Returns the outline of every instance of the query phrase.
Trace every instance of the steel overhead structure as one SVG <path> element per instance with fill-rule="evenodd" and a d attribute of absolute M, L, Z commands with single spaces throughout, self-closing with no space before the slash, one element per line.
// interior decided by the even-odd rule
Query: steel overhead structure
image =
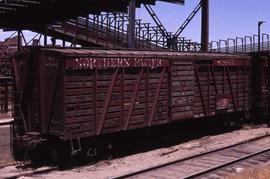
<path fill-rule="evenodd" d="M 72 18 L 79 16 L 85 16 L 88 14 L 98 14 L 103 11 L 104 12 L 127 12 L 130 0 L 0 0 L 0 28 L 26 29 L 30 28 L 28 27 L 39 26 L 49 24 L 55 21 L 60 21 Z M 149 4 L 155 4 L 157 0 L 136 0 L 136 6 L 139 7 L 142 3 Z M 158 0 L 161 1 L 179 4 L 183 4 L 185 0 Z"/>
<path fill-rule="evenodd" d="M 180 35 L 188 25 L 191 21 L 201 8 L 202 7 L 202 3 L 204 2 L 200 1 L 199 3 L 191 13 L 188 17 L 183 23 L 180 27 L 176 32 L 174 35 L 175 37 L 179 37 Z"/>
<path fill-rule="evenodd" d="M 202 10 L 201 25 L 201 50 L 204 51 L 208 51 L 209 49 L 209 0 L 200 0 L 198 4 L 188 17 L 182 24 L 173 36 L 170 32 L 169 34 L 166 29 L 161 22 L 150 5 L 144 5 L 146 9 L 154 21 L 157 25 L 161 34 L 167 38 L 169 43 L 168 42 L 168 47 L 171 48 L 175 48 L 176 45 L 177 47 L 178 39 L 181 34 L 195 16 L 199 11 L 200 9 Z"/>
<path fill-rule="evenodd" d="M 159 30 L 162 35 L 168 38 L 170 38 L 171 34 L 167 32 L 166 28 L 165 28 L 158 17 L 154 11 L 151 7 L 152 6 L 148 5 L 144 4 L 144 6 L 154 21 L 158 27 Z"/>
<path fill-rule="evenodd" d="M 144 6 L 156 24 L 160 32 L 167 40 L 167 48 L 178 49 L 178 46 L 187 43 L 191 43 L 191 41 L 189 40 L 185 40 L 185 39 L 180 37 L 180 36 L 183 31 L 191 21 L 193 18 L 198 12 L 201 9 L 202 5 L 203 2 L 201 0 L 199 3 L 188 17 L 184 22 L 178 29 L 173 35 L 173 33 L 169 33 L 164 26 L 150 5 L 148 5 L 144 4 Z"/>

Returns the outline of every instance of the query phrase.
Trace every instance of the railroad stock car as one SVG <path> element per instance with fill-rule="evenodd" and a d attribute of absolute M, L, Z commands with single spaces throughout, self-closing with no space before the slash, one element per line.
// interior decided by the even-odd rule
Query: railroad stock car
<path fill-rule="evenodd" d="M 63 142 L 68 143 L 70 152 L 81 151 L 81 139 L 90 139 L 101 135 L 171 123 L 179 121 L 228 114 L 239 117 L 247 117 L 252 112 L 253 98 L 252 88 L 259 89 L 261 83 L 252 84 L 252 59 L 249 55 L 237 54 L 178 52 L 168 51 L 144 51 L 110 50 L 32 47 L 17 54 L 13 59 L 15 82 L 14 105 L 13 148 L 15 154 L 22 150 L 47 141 L 54 141 L 50 147 L 58 149 L 55 145 Z M 268 97 L 268 93 L 263 93 Z"/>

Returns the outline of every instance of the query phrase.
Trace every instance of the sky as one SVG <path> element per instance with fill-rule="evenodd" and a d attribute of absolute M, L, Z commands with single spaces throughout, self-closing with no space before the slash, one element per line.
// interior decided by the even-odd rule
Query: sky
<path fill-rule="evenodd" d="M 210 40 L 215 40 L 239 37 L 242 37 L 246 35 L 252 35 L 257 34 L 257 21 L 266 21 L 266 23 L 262 25 L 262 33 L 270 33 L 270 13 L 269 9 L 270 5 L 270 0 L 209 0 L 210 6 Z M 186 0 L 185 4 L 184 6 L 158 2 L 156 6 L 153 8 L 160 19 L 168 31 L 175 32 L 185 20 L 196 6 L 199 2 L 199 0 Z M 200 26 L 201 20 L 201 13 L 199 12 L 193 19 L 188 26 L 183 32 L 182 36 L 193 39 L 195 41 L 200 41 L 200 36 L 201 30 Z M 138 15 L 143 19 L 147 19 L 148 22 L 151 19 L 147 13 L 144 9 L 138 10 Z"/>
<path fill-rule="evenodd" d="M 243 37 L 246 35 L 252 36 L 253 34 L 257 34 L 257 21 L 266 21 L 266 23 L 262 25 L 262 33 L 270 33 L 270 13 L 269 9 L 270 5 L 270 0 L 209 0 L 210 6 L 210 41 L 215 40 L 239 37 Z M 166 28 L 170 32 L 175 32 L 185 20 L 196 6 L 199 2 L 199 0 L 186 0 L 185 5 L 178 5 L 161 2 L 157 2 L 153 8 L 160 19 Z M 184 31 L 181 36 L 185 37 L 194 41 L 200 41 L 200 27 L 201 17 L 199 12 Z M 137 18 L 143 19 L 143 22 L 151 22 L 154 24 L 150 16 L 144 8 L 143 6 L 135 11 L 137 11 Z M 8 32 L 8 33 L 0 31 L 0 39 L 1 41 L 6 38 L 12 34 L 12 32 Z M 27 31 L 26 36 L 30 38 L 31 33 Z"/>

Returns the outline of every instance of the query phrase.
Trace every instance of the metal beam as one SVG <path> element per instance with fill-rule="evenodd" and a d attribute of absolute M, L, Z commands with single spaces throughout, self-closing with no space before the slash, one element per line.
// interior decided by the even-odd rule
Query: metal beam
<path fill-rule="evenodd" d="M 152 6 L 144 4 L 144 6 L 154 21 L 159 29 L 160 32 L 164 37 L 169 38 L 170 36 L 170 35 L 160 20 L 154 11 L 151 7 Z"/>
<path fill-rule="evenodd" d="M 130 48 L 134 48 L 135 46 L 135 29 L 136 7 L 136 0 L 130 0 L 129 7 L 129 17 L 128 34 L 128 47 Z"/>
<path fill-rule="evenodd" d="M 201 50 L 204 51 L 208 51 L 209 33 L 209 0 L 202 0 L 202 14 L 201 31 Z"/>
<path fill-rule="evenodd" d="M 195 8 L 184 22 L 176 32 L 174 35 L 175 37 L 179 37 L 180 35 L 188 25 L 191 21 L 201 8 L 202 6 L 202 4 L 203 0 L 199 2 L 199 3 Z"/>

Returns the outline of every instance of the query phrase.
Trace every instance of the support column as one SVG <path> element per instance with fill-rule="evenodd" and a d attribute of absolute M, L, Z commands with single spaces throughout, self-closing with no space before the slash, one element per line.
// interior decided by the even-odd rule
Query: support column
<path fill-rule="evenodd" d="M 44 46 L 45 46 L 49 45 L 47 43 L 47 30 L 45 30 L 44 39 Z"/>
<path fill-rule="evenodd" d="M 18 34 L 17 45 L 17 51 L 20 51 L 21 47 L 22 44 L 20 43 L 22 42 L 21 37 L 22 39 L 21 34 L 21 30 L 18 30 Z"/>
<path fill-rule="evenodd" d="M 201 50 L 204 51 L 208 51 L 209 47 L 208 48 L 209 44 L 208 45 L 209 41 L 209 0 L 202 0 L 202 19 L 201 24 L 202 22 L 201 27 Z"/>
<path fill-rule="evenodd" d="M 135 26 L 136 10 L 136 0 L 130 0 L 129 7 L 129 17 L 128 34 L 128 47 L 130 48 L 134 48 L 135 46 Z"/>

